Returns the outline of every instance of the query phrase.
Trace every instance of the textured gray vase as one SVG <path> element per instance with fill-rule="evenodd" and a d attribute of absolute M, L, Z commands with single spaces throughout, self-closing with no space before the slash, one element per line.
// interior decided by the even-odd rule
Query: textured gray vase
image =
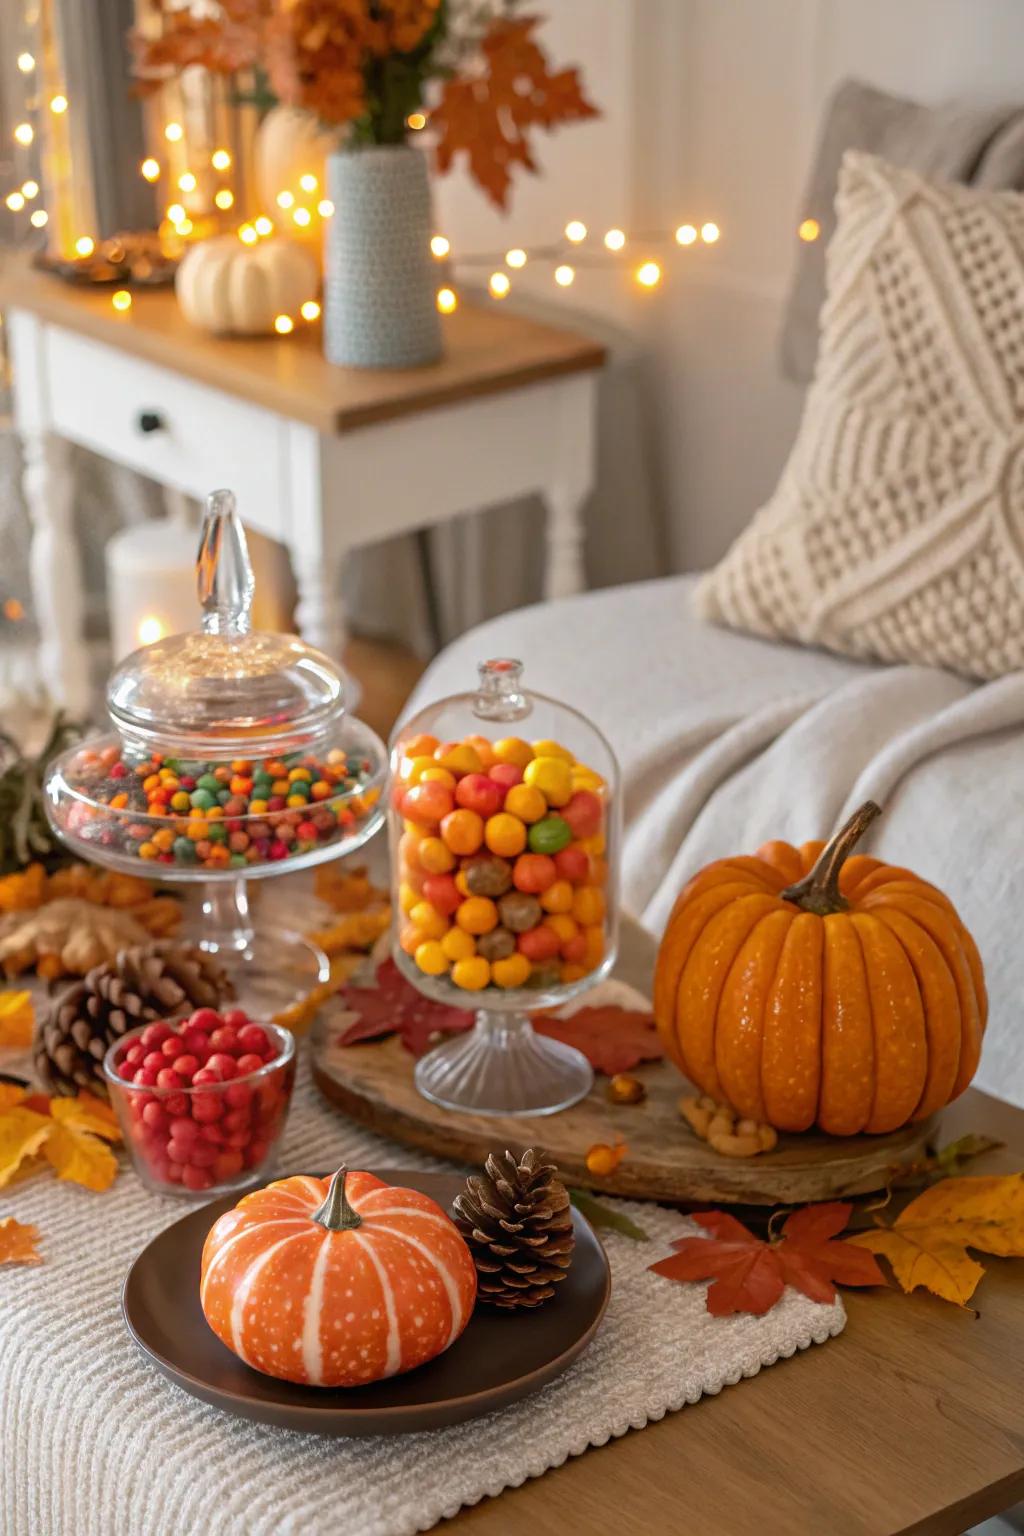
<path fill-rule="evenodd" d="M 420 151 L 404 146 L 385 146 L 336 152 L 328 160 L 329 191 L 337 212 L 330 222 L 325 257 L 323 334 L 325 354 L 336 365 L 401 369 L 436 362 L 442 351 L 440 319 L 436 307 L 437 269 L 430 250 L 432 227 L 430 185 L 425 157 Z"/>

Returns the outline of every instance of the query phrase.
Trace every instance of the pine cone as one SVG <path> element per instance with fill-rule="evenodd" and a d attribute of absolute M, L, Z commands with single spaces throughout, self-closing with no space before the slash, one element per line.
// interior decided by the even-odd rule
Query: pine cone
<path fill-rule="evenodd" d="M 101 1062 L 108 1046 L 127 1031 L 152 1020 L 185 1014 L 200 1006 L 217 1006 L 234 993 L 225 971 L 214 957 L 197 948 L 164 942 L 133 946 L 119 951 L 114 959 L 96 966 L 57 995 L 37 1032 L 34 1063 L 43 1082 L 56 1094 L 75 1094 L 80 1088 L 107 1097 Z"/>
<path fill-rule="evenodd" d="M 454 1221 L 467 1242 L 477 1268 L 479 1300 L 503 1309 L 535 1308 L 553 1295 L 555 1284 L 564 1279 L 570 1265 L 575 1238 L 569 1193 L 555 1176 L 555 1166 L 542 1163 L 535 1150 L 527 1150 L 518 1164 L 512 1152 L 489 1155 L 483 1175 L 470 1176 L 464 1191 L 454 1198 Z"/>

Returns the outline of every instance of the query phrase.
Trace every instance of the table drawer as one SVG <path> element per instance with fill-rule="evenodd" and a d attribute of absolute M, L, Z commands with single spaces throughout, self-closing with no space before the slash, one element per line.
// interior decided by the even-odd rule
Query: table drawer
<path fill-rule="evenodd" d="M 272 537 L 283 537 L 287 503 L 285 468 L 287 460 L 286 424 L 281 418 L 150 363 L 81 336 L 48 326 L 44 338 L 52 426 L 56 432 L 102 455 L 128 465 L 160 482 L 199 497 L 222 485 L 235 490 L 243 518 Z"/>

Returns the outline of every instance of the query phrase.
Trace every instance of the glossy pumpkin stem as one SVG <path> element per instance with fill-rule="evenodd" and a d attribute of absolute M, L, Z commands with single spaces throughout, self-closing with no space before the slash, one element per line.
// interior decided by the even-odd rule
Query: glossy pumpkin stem
<path fill-rule="evenodd" d="M 327 1195 L 323 1203 L 312 1215 L 311 1219 L 330 1231 L 352 1230 L 362 1225 L 362 1218 L 349 1203 L 345 1194 L 345 1185 L 348 1169 L 343 1166 L 332 1176 Z"/>
<path fill-rule="evenodd" d="M 868 828 L 881 813 L 881 809 L 874 801 L 868 801 L 858 809 L 827 843 L 809 874 L 781 892 L 781 897 L 816 915 L 823 916 L 847 910 L 849 904 L 839 891 L 839 876 L 844 863 Z"/>

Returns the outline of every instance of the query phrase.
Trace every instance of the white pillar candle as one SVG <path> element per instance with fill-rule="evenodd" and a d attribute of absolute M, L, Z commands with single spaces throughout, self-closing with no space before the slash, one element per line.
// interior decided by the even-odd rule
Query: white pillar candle
<path fill-rule="evenodd" d="M 106 553 L 107 587 L 113 664 L 117 664 L 131 651 L 171 634 L 197 629 L 200 617 L 195 578 L 195 534 L 175 518 L 164 521 L 145 522 L 120 533 L 108 542 Z"/>

